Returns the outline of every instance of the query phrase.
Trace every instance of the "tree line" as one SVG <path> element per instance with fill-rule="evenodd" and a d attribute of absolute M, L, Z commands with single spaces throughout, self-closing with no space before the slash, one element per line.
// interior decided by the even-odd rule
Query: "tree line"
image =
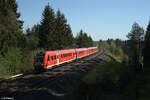
<path fill-rule="evenodd" d="M 118 39 L 114 40 L 113 39 L 109 39 L 106 41 L 100 41 L 100 46 L 105 47 L 101 49 L 104 49 L 109 51 L 116 56 L 119 55 L 120 58 L 118 59 L 122 60 L 121 64 L 123 64 L 127 66 L 126 68 L 128 73 L 129 74 L 125 76 L 124 79 L 129 79 L 125 81 L 124 82 L 124 88 L 128 88 L 128 86 L 132 86 L 131 90 L 129 91 L 134 90 L 129 94 L 133 94 L 133 92 L 135 92 L 134 97 L 135 95 L 134 99 L 142 98 L 142 100 L 145 99 L 149 99 L 149 95 L 148 94 L 150 93 L 149 89 L 149 85 L 150 81 L 149 82 L 150 74 L 150 65 L 149 61 L 150 57 L 150 21 L 148 24 L 146 31 L 136 22 L 134 23 L 133 24 L 131 30 L 128 34 L 127 36 L 128 40 L 123 41 Z"/>
<path fill-rule="evenodd" d="M 70 26 L 67 22 L 67 20 L 64 15 L 64 14 L 60 12 L 60 10 L 57 11 L 55 15 L 55 13 L 52 8 L 51 8 L 49 4 L 47 4 L 42 14 L 41 24 L 35 25 L 31 28 L 26 30 L 27 37 L 30 38 L 35 38 L 34 42 L 32 45 L 34 45 L 34 48 L 31 49 L 42 48 L 46 50 L 67 49 L 66 48 L 80 48 L 93 46 L 93 41 L 91 37 L 86 34 L 88 33 L 83 32 L 83 30 L 82 29 L 76 37 L 74 37 Z M 33 46 L 29 46 L 31 47 Z"/>
<path fill-rule="evenodd" d="M 127 56 L 128 54 L 128 64 L 131 65 L 135 73 L 135 74 L 141 72 L 141 71 L 144 72 L 150 71 L 149 67 L 150 65 L 149 61 L 150 55 L 149 51 L 150 49 L 150 21 L 148 24 L 146 31 L 144 31 L 144 29 L 136 22 L 134 22 L 132 26 L 131 30 L 127 35 L 128 40 L 124 40 L 124 41 L 119 39 L 113 40 L 114 39 L 109 39 L 105 41 L 100 40 L 99 43 L 102 47 L 106 48 L 106 50 L 112 51 L 110 52 L 116 55 L 118 55 L 120 50 L 119 48 L 121 47 L 123 51 Z"/>
<path fill-rule="evenodd" d="M 29 70 L 33 68 L 33 59 L 35 54 L 40 51 L 52 50 L 56 50 L 76 48 L 81 48 L 93 46 L 93 41 L 91 37 L 86 33 L 81 30 L 76 37 L 74 37 L 71 28 L 72 27 L 68 24 L 64 14 L 59 10 L 55 13 L 53 9 L 51 8 L 49 4 L 45 6 L 44 10 L 42 14 L 42 18 L 39 24 L 35 24 L 34 26 L 23 31 L 23 21 L 19 19 L 21 15 L 18 11 L 18 6 L 16 0 L 1 0 L 0 3 L 0 72 L 0 76 L 11 74 L 14 74 L 22 72 Z"/>

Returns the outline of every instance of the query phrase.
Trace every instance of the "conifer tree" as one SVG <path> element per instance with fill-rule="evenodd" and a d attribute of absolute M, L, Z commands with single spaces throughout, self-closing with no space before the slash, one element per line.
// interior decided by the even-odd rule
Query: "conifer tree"
<path fill-rule="evenodd" d="M 145 37 L 144 44 L 143 54 L 144 60 L 144 65 L 145 71 L 148 71 L 149 73 L 150 69 L 150 65 L 149 61 L 150 57 L 150 23 L 149 21 L 149 25 L 148 25 Z"/>
<path fill-rule="evenodd" d="M 35 25 L 30 29 L 29 27 L 26 31 L 26 49 L 30 50 L 34 50 L 38 47 L 39 39 L 39 37 L 38 39 L 40 25 L 38 24 L 36 25 Z"/>
<path fill-rule="evenodd" d="M 78 48 L 84 47 L 83 46 L 83 40 L 84 42 L 83 37 L 83 33 L 84 35 L 82 28 L 76 38 L 76 42 L 78 46 Z"/>
<path fill-rule="evenodd" d="M 66 45 L 67 41 L 66 37 L 66 33 L 67 21 L 65 18 L 64 14 L 61 13 L 60 10 L 58 10 L 56 16 L 56 35 L 57 33 L 56 37 L 57 35 L 56 40 L 58 44 L 57 50 L 58 49 L 64 49 Z"/>
<path fill-rule="evenodd" d="M 8 73 L 15 74 L 21 71 L 21 66 L 22 57 L 22 53 L 21 49 L 23 49 L 24 45 L 24 39 L 25 39 L 23 34 L 22 33 L 22 29 L 23 21 L 19 20 L 20 15 L 21 14 L 17 12 L 18 6 L 16 2 L 16 0 L 0 0 L 0 54 L 3 59 L 4 60 L 0 60 L 1 65 L 0 68 L 3 66 L 5 66 L 4 72 L 5 70 Z"/>
<path fill-rule="evenodd" d="M 88 47 L 88 42 L 89 42 L 87 33 L 84 33 L 83 36 L 83 47 Z"/>
<path fill-rule="evenodd" d="M 0 3 L 0 49 L 3 56 L 4 54 L 4 53 L 8 51 L 8 48 L 12 46 L 17 47 L 21 47 L 21 43 L 22 43 L 24 38 L 22 32 L 22 27 L 23 21 L 20 21 L 19 19 L 20 15 L 17 11 L 18 6 L 17 5 L 16 1 L 14 0 L 1 0 Z"/>
<path fill-rule="evenodd" d="M 55 36 L 55 15 L 53 10 L 50 6 L 49 3 L 45 8 L 43 13 L 43 17 L 42 19 L 40 28 L 39 33 L 39 45 L 40 47 L 48 50 L 48 49 L 52 49 L 54 48 Z"/>
<path fill-rule="evenodd" d="M 88 36 L 88 47 L 92 47 L 93 45 L 93 40 L 91 36 Z"/>
<path fill-rule="evenodd" d="M 132 28 L 130 34 L 129 32 L 127 36 L 129 40 L 128 43 L 129 48 L 131 52 L 129 59 L 130 57 L 129 61 L 130 60 L 129 62 L 132 64 L 133 64 L 135 70 L 138 71 L 140 70 L 141 66 L 139 62 L 139 58 L 140 58 L 142 51 L 141 53 L 142 49 L 142 44 L 144 33 L 144 29 L 142 28 L 135 22 L 132 26 Z"/>
<path fill-rule="evenodd" d="M 80 30 L 80 31 L 76 38 L 76 42 L 79 48 L 88 47 L 93 46 L 93 41 L 91 37 L 92 36 L 88 36 L 87 33 L 83 32 L 83 30 Z"/>
<path fill-rule="evenodd" d="M 65 43 L 66 47 L 71 47 L 69 48 L 73 47 L 74 41 L 74 39 L 72 31 L 70 25 L 69 24 L 67 25 L 66 26 L 65 39 L 67 41 L 65 42 L 66 44 Z"/>

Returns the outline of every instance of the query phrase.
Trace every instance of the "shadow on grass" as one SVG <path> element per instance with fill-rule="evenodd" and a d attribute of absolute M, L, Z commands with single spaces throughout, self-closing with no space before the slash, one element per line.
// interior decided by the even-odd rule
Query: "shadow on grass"
<path fill-rule="evenodd" d="M 69 90 L 69 94 L 65 97 L 65 100 L 135 100 L 136 98 L 136 89 L 134 79 L 132 72 L 129 67 L 125 64 L 118 62 L 112 56 L 108 55 L 107 54 L 108 61 L 104 61 L 104 63 L 102 64 L 98 64 L 95 69 L 94 69 L 85 76 L 78 86 L 73 88 Z"/>

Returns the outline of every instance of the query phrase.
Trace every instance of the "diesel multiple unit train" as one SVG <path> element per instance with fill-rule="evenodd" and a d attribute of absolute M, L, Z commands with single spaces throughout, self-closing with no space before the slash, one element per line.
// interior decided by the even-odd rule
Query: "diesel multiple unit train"
<path fill-rule="evenodd" d="M 57 65 L 58 65 L 68 62 L 78 59 L 79 59 L 86 56 L 90 55 L 96 52 L 98 52 L 98 48 L 96 47 L 90 47 L 88 48 L 80 48 L 65 50 L 50 51 L 46 51 L 42 53 L 37 53 L 34 59 L 34 64 L 35 70 L 45 69 L 43 70 L 45 70 L 53 68 Z"/>

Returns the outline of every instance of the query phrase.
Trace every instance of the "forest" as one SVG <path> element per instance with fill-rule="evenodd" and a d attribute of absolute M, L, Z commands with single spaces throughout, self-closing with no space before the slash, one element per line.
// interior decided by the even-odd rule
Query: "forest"
<path fill-rule="evenodd" d="M 66 98 L 74 98 L 74 100 L 98 100 L 102 98 L 104 100 L 139 100 L 146 100 L 149 98 L 150 88 L 149 90 L 150 84 L 149 78 L 150 68 L 149 58 L 150 56 L 150 23 L 149 21 L 147 27 L 145 31 L 137 22 L 134 22 L 127 36 L 128 40 L 113 39 L 94 41 L 89 34 L 85 32 L 81 29 L 77 35 L 78 36 L 73 36 L 71 25 L 67 21 L 64 14 L 58 9 L 55 13 L 53 8 L 51 8 L 50 4 L 47 4 L 43 10 L 42 17 L 39 24 L 35 24 L 33 27 L 29 28 L 24 31 L 23 26 L 24 22 L 18 18 L 22 15 L 18 11 L 18 5 L 15 0 L 0 0 L 0 78 L 8 78 L 9 76 L 30 71 L 33 70 L 33 65 L 34 55 L 38 52 L 50 50 L 59 50 L 75 48 L 81 48 L 94 46 L 98 46 L 100 50 L 105 51 L 106 55 L 104 63 L 96 66 L 96 69 L 92 70 L 88 75 L 84 77 L 80 85 L 68 95 Z M 98 67 L 102 65 L 104 67 Z M 100 95 L 99 93 L 103 93 Z"/>
<path fill-rule="evenodd" d="M 78 34 L 78 35 L 74 37 L 70 26 L 67 22 L 67 19 L 66 19 L 64 14 L 59 10 L 56 12 L 51 8 L 49 4 L 47 4 L 43 10 L 42 17 L 40 21 L 40 24 L 35 24 L 34 26 L 23 31 L 23 21 L 19 19 L 21 15 L 18 11 L 18 6 L 16 2 L 16 0 L 1 0 L 0 3 L 0 76 L 1 78 L 6 77 L 20 73 L 21 73 L 33 70 L 33 60 L 36 53 L 38 52 L 50 50 L 59 50 L 66 49 L 79 48 L 90 47 L 94 45 L 94 43 L 90 35 L 89 35 L 81 29 Z"/>
<path fill-rule="evenodd" d="M 124 41 L 119 39 L 113 40 L 114 39 L 109 39 L 105 41 L 100 40 L 99 43 L 99 47 L 101 51 L 103 50 L 106 54 L 104 59 L 102 59 L 101 63 L 97 64 L 93 70 L 92 70 L 86 75 L 82 78 L 80 83 L 74 88 L 70 88 L 66 97 L 65 96 L 65 100 L 149 100 L 150 96 L 149 97 L 150 89 L 150 84 L 149 77 L 150 79 L 149 61 L 150 53 L 149 55 L 150 43 L 150 22 L 145 33 L 144 29 L 135 22 L 132 26 L 131 30 L 128 34 L 127 36 L 128 40 L 124 40 Z"/>

